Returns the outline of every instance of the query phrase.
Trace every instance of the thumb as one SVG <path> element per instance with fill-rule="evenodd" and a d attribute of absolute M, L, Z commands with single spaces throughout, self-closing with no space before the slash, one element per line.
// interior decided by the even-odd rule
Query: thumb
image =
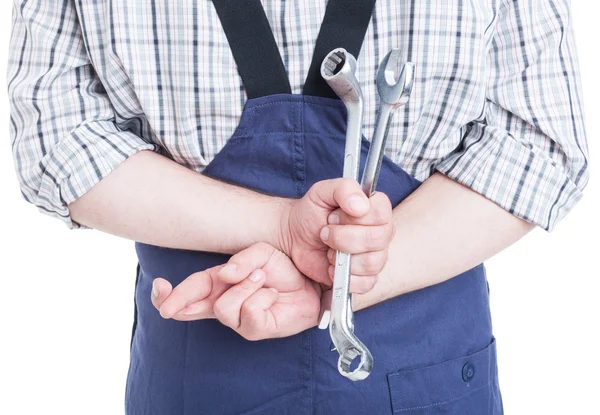
<path fill-rule="evenodd" d="M 172 286 L 170 282 L 162 278 L 157 278 L 152 282 L 151 297 L 151 301 L 154 307 L 159 310 L 163 303 L 172 291 Z"/>
<path fill-rule="evenodd" d="M 276 249 L 267 243 L 259 242 L 247 248 L 232 256 L 228 262 L 217 274 L 218 279 L 227 284 L 236 285 L 246 278 L 255 270 L 263 268 L 267 263 Z"/>
<path fill-rule="evenodd" d="M 311 200 L 319 206 L 333 210 L 339 207 L 347 214 L 353 217 L 361 217 L 367 214 L 370 209 L 370 202 L 357 181 L 352 179 L 333 179 L 321 181 L 315 184 L 309 191 L 308 195 Z"/>

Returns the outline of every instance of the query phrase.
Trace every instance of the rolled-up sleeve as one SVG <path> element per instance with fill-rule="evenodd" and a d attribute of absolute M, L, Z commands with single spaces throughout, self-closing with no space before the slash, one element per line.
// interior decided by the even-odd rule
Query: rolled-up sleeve
<path fill-rule="evenodd" d="M 482 121 L 468 124 L 460 147 L 437 166 L 437 170 L 481 194 L 516 216 L 550 231 L 578 202 L 588 181 L 588 151 L 584 127 L 581 91 L 570 4 L 567 0 L 531 1 L 507 1 L 497 17 L 494 38 L 490 45 L 488 60 L 489 74 L 485 113 Z"/>
<path fill-rule="evenodd" d="M 142 150 L 156 150 L 155 146 L 132 133 L 119 128 L 115 122 L 115 114 L 109 98 L 88 57 L 76 11 L 71 0 L 30 2 L 21 0 L 14 0 L 13 23 L 8 70 L 8 86 L 11 111 L 11 134 L 14 162 L 24 198 L 38 207 L 41 211 L 61 219 L 71 228 L 79 227 L 69 216 L 68 205 L 79 198 L 130 156 Z"/>

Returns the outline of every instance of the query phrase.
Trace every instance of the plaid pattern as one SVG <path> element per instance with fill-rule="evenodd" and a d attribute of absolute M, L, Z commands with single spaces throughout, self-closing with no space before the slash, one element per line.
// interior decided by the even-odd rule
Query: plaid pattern
<path fill-rule="evenodd" d="M 58 0 L 52 1 L 14 0 L 13 27 L 8 77 L 11 108 L 11 133 L 15 163 L 24 198 L 73 227 L 67 207 L 128 157 L 142 150 L 155 150 L 196 171 L 201 171 L 224 145 L 236 127 L 246 99 L 227 41 L 210 1 L 126 0 Z M 377 5 L 359 60 L 358 77 L 362 80 L 366 104 L 364 134 L 370 138 L 374 128 L 377 97 L 374 79 L 379 61 L 391 47 L 401 48 L 407 60 L 416 62 L 418 77 L 411 102 L 396 114 L 385 153 L 416 178 L 424 180 L 437 170 L 487 197 L 515 215 L 549 230 L 577 203 L 588 180 L 587 155 L 581 95 L 569 0 L 430 0 L 380 0 Z M 266 0 L 262 1 L 288 72 L 293 92 L 300 94 L 327 1 Z"/>

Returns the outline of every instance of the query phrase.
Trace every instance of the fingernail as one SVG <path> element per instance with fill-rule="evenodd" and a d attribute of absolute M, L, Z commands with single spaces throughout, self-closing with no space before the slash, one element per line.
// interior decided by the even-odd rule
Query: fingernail
<path fill-rule="evenodd" d="M 154 281 L 153 280 L 152 287 L 152 296 L 154 297 L 158 297 L 159 293 Z"/>
<path fill-rule="evenodd" d="M 277 289 L 273 288 L 269 288 L 269 289 L 277 294 L 279 294 L 279 291 Z"/>
<path fill-rule="evenodd" d="M 254 282 L 258 282 L 263 279 L 264 273 L 258 270 L 255 270 L 250 274 L 249 279 Z"/>
<path fill-rule="evenodd" d="M 349 206 L 351 210 L 355 212 L 359 212 L 364 211 L 368 209 L 368 203 L 363 197 L 356 195 L 354 195 L 349 198 L 348 203 Z"/>
<path fill-rule="evenodd" d="M 340 222 L 340 218 L 338 214 L 337 213 L 334 213 L 330 214 L 328 219 L 328 223 L 334 225 L 338 225 Z"/>
<path fill-rule="evenodd" d="M 220 272 L 225 273 L 231 274 L 235 272 L 237 268 L 237 264 L 233 263 L 228 263 L 222 268 Z"/>
<path fill-rule="evenodd" d="M 324 227 L 321 232 L 320 235 L 320 236 L 323 241 L 327 241 L 327 240 L 329 236 L 329 232 L 330 232 L 328 227 Z"/>

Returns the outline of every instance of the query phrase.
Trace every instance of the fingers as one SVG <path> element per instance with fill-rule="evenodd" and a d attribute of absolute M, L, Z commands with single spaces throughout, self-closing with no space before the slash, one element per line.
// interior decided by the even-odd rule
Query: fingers
<path fill-rule="evenodd" d="M 266 278 L 265 272 L 259 269 L 253 271 L 247 278 L 232 287 L 220 296 L 214 304 L 213 310 L 216 317 L 224 324 L 236 330 L 239 328 L 240 324 L 242 306 L 247 299 L 260 289 L 264 285 Z"/>
<path fill-rule="evenodd" d="M 322 228 L 320 236 L 323 242 L 331 248 L 340 251 L 352 254 L 357 254 L 387 249 L 393 238 L 395 233 L 395 227 L 392 222 L 386 225 L 378 226 L 348 225 L 329 225 Z"/>
<path fill-rule="evenodd" d="M 363 276 L 359 276 L 352 274 L 350 281 L 350 293 L 357 294 L 364 294 L 372 290 L 378 280 L 378 275 Z M 331 265 L 328 270 L 331 279 L 334 280 L 334 272 L 335 266 Z"/>
<path fill-rule="evenodd" d="M 187 305 L 185 308 L 172 316 L 171 319 L 179 321 L 192 321 L 206 319 L 210 318 L 214 318 L 213 307 L 213 303 L 209 301 L 205 300 L 201 300 Z"/>
<path fill-rule="evenodd" d="M 365 195 L 357 181 L 352 179 L 333 179 L 319 182 L 312 186 L 307 195 L 314 204 L 326 208 L 335 208 L 339 207 L 348 215 L 354 217 L 361 217 L 369 213 L 370 205 L 369 199 Z"/>
<path fill-rule="evenodd" d="M 359 276 L 367 276 L 378 275 L 384 268 L 388 258 L 388 250 L 383 250 L 381 251 L 377 251 L 352 255 L 351 260 L 351 274 Z M 335 266 L 336 251 L 329 249 L 327 255 L 330 264 Z"/>
<path fill-rule="evenodd" d="M 366 215 L 359 217 L 354 217 L 346 213 L 341 209 L 337 209 L 330 214 L 328 218 L 328 223 L 331 225 L 362 225 L 371 226 L 384 225 L 392 221 L 392 214 L 393 212 L 391 202 L 385 193 L 377 192 L 370 197 L 370 209 Z"/>
<path fill-rule="evenodd" d="M 388 197 L 382 193 L 376 193 L 371 197 L 369 211 L 361 217 L 355 217 L 346 213 L 341 209 L 334 210 L 328 217 L 328 226 L 322 227 L 320 235 L 321 239 L 325 244 L 334 249 L 353 254 L 358 254 L 368 252 L 386 250 L 395 234 L 395 226 L 393 222 L 393 213 L 391 203 Z"/>
<path fill-rule="evenodd" d="M 213 285 L 210 270 L 200 272 L 196 273 L 187 278 L 176 287 L 160 305 L 159 310 L 162 317 L 167 319 L 171 318 L 187 307 L 187 305 L 204 299 L 210 295 Z"/>
<path fill-rule="evenodd" d="M 257 243 L 231 257 L 227 264 L 219 271 L 217 275 L 220 280 L 228 284 L 237 284 L 249 276 L 255 269 L 260 269 L 266 265 L 276 249 L 268 243 Z"/>
<path fill-rule="evenodd" d="M 268 311 L 277 300 L 279 296 L 278 290 L 272 289 L 261 288 L 252 295 L 243 303 L 240 315 L 240 326 L 238 330 L 240 334 L 249 340 L 259 340 L 269 336 L 271 331 L 270 328 L 274 326 L 273 314 Z"/>
<path fill-rule="evenodd" d="M 199 301 L 187 305 L 180 311 L 170 317 L 175 320 L 184 321 L 189 321 L 207 318 L 208 315 L 212 315 L 212 304 L 209 304 L 205 301 Z M 162 305 L 172 292 L 173 290 L 170 282 L 162 278 L 158 278 L 153 281 L 151 296 L 151 301 L 154 307 L 160 312 Z"/>

